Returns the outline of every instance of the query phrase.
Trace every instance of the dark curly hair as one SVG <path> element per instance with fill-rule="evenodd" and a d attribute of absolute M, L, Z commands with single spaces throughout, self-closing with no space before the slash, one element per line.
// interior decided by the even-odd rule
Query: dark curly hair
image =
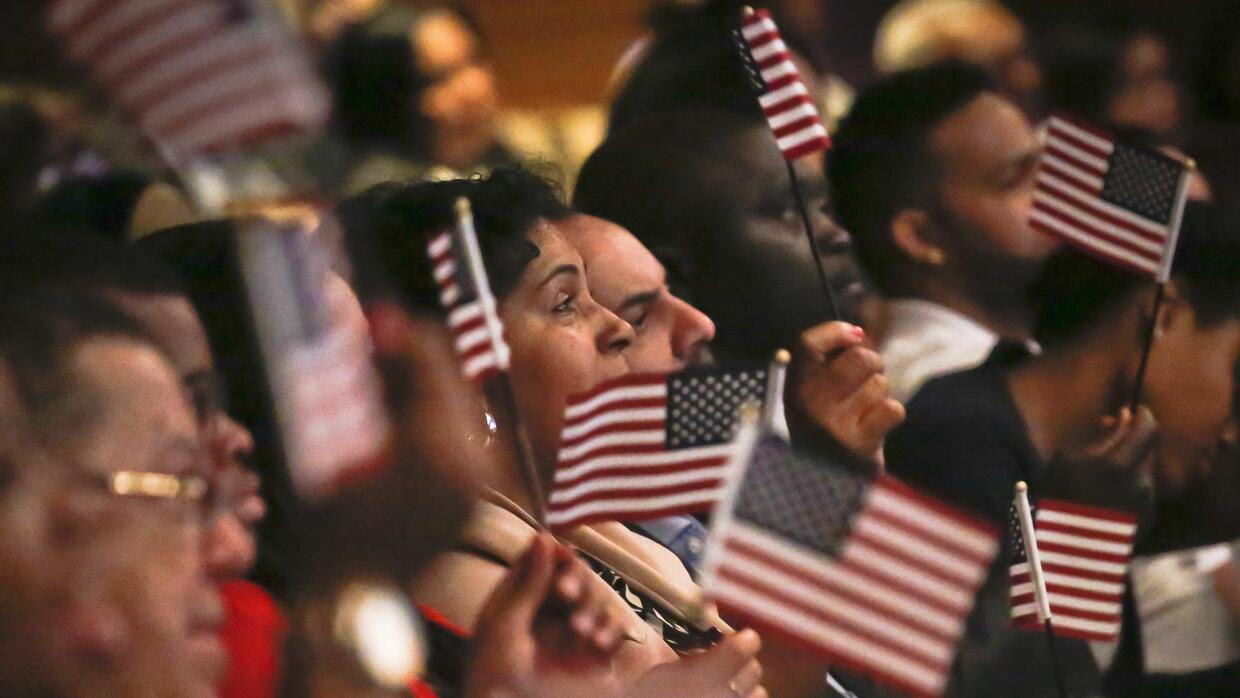
<path fill-rule="evenodd" d="M 527 237 L 539 220 L 562 220 L 573 213 L 551 183 L 521 168 L 499 168 L 487 177 L 416 183 L 383 183 L 345 201 L 335 211 L 344 232 L 345 247 L 354 263 L 354 287 L 365 304 L 386 290 L 394 290 L 406 303 L 423 310 L 438 311 L 438 293 L 427 256 L 426 243 L 430 235 L 455 227 L 455 200 L 464 196 L 470 201 L 482 253 L 494 294 L 501 299 L 512 291 L 529 262 L 538 256 L 539 250 Z"/>

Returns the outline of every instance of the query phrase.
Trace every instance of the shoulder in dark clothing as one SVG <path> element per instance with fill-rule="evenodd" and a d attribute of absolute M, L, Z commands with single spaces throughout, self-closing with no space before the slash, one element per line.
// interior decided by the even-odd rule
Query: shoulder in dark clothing
<path fill-rule="evenodd" d="M 988 362 L 977 368 L 941 377 L 928 382 L 908 404 L 906 421 L 886 438 L 885 457 L 889 472 L 915 486 L 996 522 L 1005 522 L 1015 482 L 1022 479 L 1030 480 L 1038 469 L 1037 459 L 1022 419 L 1012 403 L 1001 369 Z"/>

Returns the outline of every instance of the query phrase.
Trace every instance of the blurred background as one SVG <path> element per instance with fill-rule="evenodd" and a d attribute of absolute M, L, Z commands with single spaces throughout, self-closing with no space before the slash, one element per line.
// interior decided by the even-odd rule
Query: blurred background
<path fill-rule="evenodd" d="M 1198 155 L 1220 193 L 1226 195 L 1240 188 L 1240 163 L 1236 122 L 1240 112 L 1240 5 L 1232 0 L 1132 0 L 1122 3 L 1103 0 L 1010 0 L 1004 4 L 1025 24 L 1027 50 L 1043 64 L 1044 81 L 1054 82 L 1056 71 L 1083 74 L 1120 54 L 1125 57 L 1119 67 L 1138 109 L 1158 112 L 1145 127 L 1162 132 L 1187 151 Z M 500 133 L 514 152 L 550 159 L 570 174 L 605 134 L 605 108 L 618 66 L 627 52 L 636 55 L 654 5 L 693 4 L 691 0 L 460 0 L 454 3 L 477 28 L 483 59 L 491 69 L 498 94 Z M 78 128 L 92 106 L 83 71 L 66 63 L 57 44 L 44 33 L 40 0 L 11 0 L 0 5 L 0 94 L 36 98 L 43 112 L 61 127 Z M 883 16 L 897 3 L 892 0 L 844 3 L 839 0 L 785 0 L 776 4 L 800 35 L 814 38 L 806 55 L 820 74 L 835 76 L 844 87 L 862 84 L 875 74 L 875 32 Z M 324 46 L 348 21 L 366 17 L 394 0 L 278 0 L 287 18 Z M 1102 44 L 1123 42 L 1122 50 L 1101 57 Z"/>

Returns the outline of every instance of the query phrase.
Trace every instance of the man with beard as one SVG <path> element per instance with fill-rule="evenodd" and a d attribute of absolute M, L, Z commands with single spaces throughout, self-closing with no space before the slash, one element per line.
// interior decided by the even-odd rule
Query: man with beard
<path fill-rule="evenodd" d="M 1039 145 L 1021 109 L 1000 95 L 982 70 L 959 63 L 944 63 L 890 75 L 861 93 L 848 116 L 842 121 L 826 166 L 836 218 L 852 236 L 862 266 L 889 301 L 886 334 L 880 347 L 895 398 L 908 401 L 929 378 L 979 365 L 1002 339 L 1025 343 L 1031 337 L 1031 315 L 1025 295 L 1042 261 L 1056 246 L 1054 239 L 1027 229 Z"/>

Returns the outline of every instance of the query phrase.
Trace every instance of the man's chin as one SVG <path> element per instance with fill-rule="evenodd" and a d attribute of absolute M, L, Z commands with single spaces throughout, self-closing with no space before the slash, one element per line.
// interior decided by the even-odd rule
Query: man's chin
<path fill-rule="evenodd" d="M 214 695 L 215 689 L 224 677 L 230 661 L 227 651 L 218 635 L 214 632 L 198 631 L 189 636 L 186 645 L 186 652 L 188 660 L 187 673 L 197 696 L 197 689 L 201 687 L 207 692 L 203 695 Z"/>

